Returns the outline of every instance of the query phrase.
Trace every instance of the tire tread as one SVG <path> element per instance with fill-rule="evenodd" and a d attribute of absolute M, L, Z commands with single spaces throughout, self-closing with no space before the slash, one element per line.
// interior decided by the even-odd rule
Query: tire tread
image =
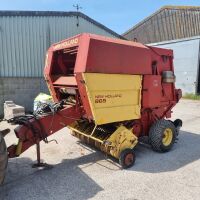
<path fill-rule="evenodd" d="M 3 182 L 5 177 L 7 166 L 8 161 L 8 157 L 6 145 L 5 141 L 2 135 L 1 134 L 0 132 L 0 186 Z"/>
<path fill-rule="evenodd" d="M 167 120 L 161 119 L 154 123 L 150 129 L 149 134 L 149 141 L 154 151 L 163 152 L 169 151 L 172 147 L 175 141 L 176 137 L 176 129 L 173 123 Z M 162 142 L 164 128 L 165 129 L 167 128 L 171 128 L 173 132 L 173 138 L 171 144 L 167 147 L 163 147 Z"/>

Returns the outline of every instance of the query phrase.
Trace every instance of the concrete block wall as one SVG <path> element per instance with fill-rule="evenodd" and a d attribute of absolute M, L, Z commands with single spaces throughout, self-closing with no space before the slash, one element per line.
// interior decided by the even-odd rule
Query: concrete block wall
<path fill-rule="evenodd" d="M 43 92 L 50 94 L 49 93 L 48 89 L 45 82 L 44 78 L 40 77 L 42 78 L 0 78 L 0 115 L 2 118 L 3 114 L 3 103 L 6 101 L 12 100 L 13 101 L 17 104 L 25 107 L 26 111 L 32 111 L 33 109 L 33 102 L 38 93 Z"/>

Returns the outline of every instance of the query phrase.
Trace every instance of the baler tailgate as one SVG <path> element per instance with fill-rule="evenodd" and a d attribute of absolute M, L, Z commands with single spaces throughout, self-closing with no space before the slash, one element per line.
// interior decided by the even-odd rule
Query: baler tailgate
<path fill-rule="evenodd" d="M 116 39 L 90 34 L 83 33 L 55 44 L 50 47 L 47 54 L 45 64 L 44 75 L 54 103 L 48 104 L 50 111 L 43 109 L 41 113 L 35 111 L 33 115 L 22 116 L 12 120 L 20 125 L 15 130 L 18 141 L 18 145 L 12 145 L 7 148 L 9 158 L 16 157 L 33 145 L 37 145 L 37 156 L 38 166 L 41 166 L 40 159 L 40 141 L 48 142 L 47 137 L 66 126 L 72 129 L 73 135 L 96 147 L 118 159 L 123 168 L 131 167 L 135 161 L 135 155 L 134 150 L 139 141 L 143 136 L 148 137 L 148 142 L 152 147 L 153 150 L 164 152 L 170 151 L 178 137 L 179 130 L 182 125 L 182 121 L 178 119 L 174 121 L 166 119 L 171 117 L 172 109 L 182 96 L 181 90 L 175 88 L 175 78 L 173 62 L 173 51 L 168 49 L 163 49 L 155 47 L 151 47 L 135 42 Z M 0 149 L 6 147 L 1 137 L 5 134 L 0 134 Z M 0 174 L 0 184 L 5 176 Z M 7 163 L 7 157 L 3 160 Z"/>
<path fill-rule="evenodd" d="M 141 99 L 141 87 L 142 75 L 133 75 L 111 74 L 88 73 L 84 73 L 84 77 L 86 90 L 88 95 L 91 109 L 92 110 L 95 122 L 99 125 L 108 123 L 134 119 L 140 119 Z M 85 94 L 80 94 L 83 95 Z"/>

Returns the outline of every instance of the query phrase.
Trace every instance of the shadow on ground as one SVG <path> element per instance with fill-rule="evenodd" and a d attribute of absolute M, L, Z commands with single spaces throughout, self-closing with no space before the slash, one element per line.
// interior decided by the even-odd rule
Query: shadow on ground
<path fill-rule="evenodd" d="M 3 200 L 13 199 L 17 200 L 30 199 L 44 200 L 48 199 L 56 199 L 54 200 L 63 199 L 64 195 L 66 198 L 65 199 L 81 200 L 79 199 L 88 199 L 96 195 L 96 194 L 103 189 L 78 167 L 78 166 L 86 163 L 95 162 L 100 159 L 102 159 L 102 156 L 99 157 L 99 152 L 94 152 L 94 153 L 74 159 L 63 160 L 63 162 L 54 166 L 52 169 L 46 170 L 39 170 L 33 169 L 29 166 L 34 162 L 27 158 L 18 158 L 16 162 L 9 162 L 9 166 L 7 178 L 5 183 L 1 189 L 0 187 L 0 199 Z"/>
<path fill-rule="evenodd" d="M 171 151 L 166 153 L 159 153 L 152 151 L 149 147 L 142 145 L 138 146 L 137 150 L 136 151 L 136 155 L 137 159 L 135 164 L 130 170 L 143 172 L 152 173 L 166 172 L 170 171 L 174 171 L 187 165 L 188 164 L 200 159 L 200 135 L 188 132 L 182 131 L 181 131 L 177 142 Z"/>
<path fill-rule="evenodd" d="M 88 199 L 94 197 L 99 192 L 103 190 L 97 183 L 81 170 L 79 166 L 85 164 L 90 165 L 94 164 L 101 165 L 105 157 L 101 152 L 97 151 L 83 156 L 71 159 L 65 159 L 59 164 L 55 165 L 53 169 L 47 170 L 37 170 L 30 167 L 33 161 L 28 158 L 19 158 L 10 160 L 9 165 L 6 182 L 4 186 L 0 188 L 0 200 L 16 199 L 14 200 L 33 199 L 43 200 L 48 199 L 63 199 L 63 195 L 67 197 L 64 199 L 71 199 L 75 200 L 82 199 Z M 143 145 L 139 145 L 136 151 L 137 160 L 134 166 L 128 170 L 133 172 L 138 171 L 148 173 L 157 173 L 174 171 L 185 166 L 190 163 L 194 162 L 200 158 L 200 135 L 183 131 L 181 131 L 178 142 L 170 152 L 166 153 L 160 153 L 154 152 L 148 147 Z M 117 167 L 112 168 L 117 174 L 119 170 L 119 166 L 114 163 L 107 166 L 112 166 L 116 165 Z M 107 161 L 104 161 L 104 167 L 108 169 L 105 163 L 111 161 L 111 158 Z M 97 166 L 93 170 L 101 170 L 101 168 Z"/>

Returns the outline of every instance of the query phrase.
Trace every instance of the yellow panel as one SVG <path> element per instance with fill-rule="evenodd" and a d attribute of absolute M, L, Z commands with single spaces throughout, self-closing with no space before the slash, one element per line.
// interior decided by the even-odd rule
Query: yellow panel
<path fill-rule="evenodd" d="M 141 100 L 141 85 L 142 75 L 133 75 L 111 74 L 89 73 L 84 73 L 84 78 L 87 91 L 89 98 L 90 104 L 95 122 L 97 124 L 102 124 L 121 121 L 140 118 Z"/>
<path fill-rule="evenodd" d="M 107 139 L 107 143 L 108 142 L 112 143 L 109 146 L 111 147 L 110 152 L 111 155 L 117 158 L 119 158 L 121 152 L 126 149 L 128 148 L 131 149 L 135 147 L 138 142 L 138 138 L 134 135 L 132 131 L 127 129 L 126 127 L 122 126 L 121 126 Z"/>

